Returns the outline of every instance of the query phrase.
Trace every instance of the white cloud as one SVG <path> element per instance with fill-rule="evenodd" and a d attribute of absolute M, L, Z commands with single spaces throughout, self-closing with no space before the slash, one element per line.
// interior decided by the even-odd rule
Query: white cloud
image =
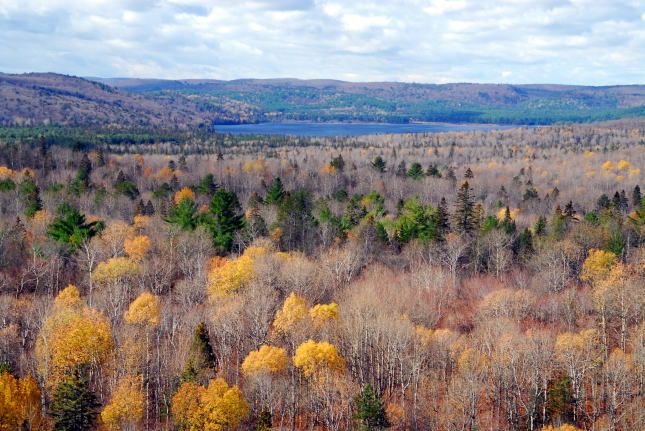
<path fill-rule="evenodd" d="M 290 76 L 306 78 L 333 78 L 355 80 L 396 80 L 422 82 L 547 82 L 584 84 L 643 83 L 645 66 L 645 4 L 638 0 L 393 0 L 386 2 L 371 0 L 83 0 L 1 0 L 0 5 L 0 69 L 6 72 L 53 71 L 78 75 L 163 77 L 170 78 L 207 77 L 223 79 Z"/>

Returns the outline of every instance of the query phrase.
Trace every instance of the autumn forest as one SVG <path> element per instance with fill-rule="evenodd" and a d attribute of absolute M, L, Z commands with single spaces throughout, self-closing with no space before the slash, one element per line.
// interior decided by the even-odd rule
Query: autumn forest
<path fill-rule="evenodd" d="M 266 430 L 563 431 L 633 431 L 645 429 L 645 199 L 645 122 L 639 118 L 602 123 L 558 125 L 507 130 L 326 138 L 222 135 L 206 131 L 133 129 L 128 134 L 105 127 L 0 129 L 0 430 L 176 430 L 185 431 Z"/>

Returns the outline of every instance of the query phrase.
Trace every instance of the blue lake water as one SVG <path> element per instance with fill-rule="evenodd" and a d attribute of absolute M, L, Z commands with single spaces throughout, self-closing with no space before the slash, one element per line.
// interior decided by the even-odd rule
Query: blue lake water
<path fill-rule="evenodd" d="M 348 136 L 356 136 L 378 134 L 429 133 L 463 131 L 513 129 L 521 126 L 479 125 L 437 124 L 412 124 L 334 123 L 283 122 L 267 123 L 232 125 L 214 125 L 213 130 L 217 132 L 239 135 L 251 134 L 264 135 L 287 135 L 317 137 Z"/>

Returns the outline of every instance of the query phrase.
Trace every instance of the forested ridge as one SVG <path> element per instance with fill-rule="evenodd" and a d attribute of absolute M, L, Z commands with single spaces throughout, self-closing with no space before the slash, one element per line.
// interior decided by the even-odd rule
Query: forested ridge
<path fill-rule="evenodd" d="M 640 118 L 616 122 L 477 132 L 364 136 L 348 138 L 312 138 L 220 135 L 202 129 L 165 131 L 148 128 L 49 127 L 0 129 L 0 430 L 400 430 L 481 431 L 488 430 L 631 431 L 645 428 L 645 201 L 641 190 L 645 172 L 645 121 Z"/>

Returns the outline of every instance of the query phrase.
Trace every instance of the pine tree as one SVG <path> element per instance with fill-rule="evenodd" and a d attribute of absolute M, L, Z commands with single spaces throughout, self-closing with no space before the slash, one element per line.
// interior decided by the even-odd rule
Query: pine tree
<path fill-rule="evenodd" d="M 416 180 L 421 179 L 424 175 L 423 169 L 420 163 L 415 162 L 407 172 L 407 176 Z"/>
<path fill-rule="evenodd" d="M 92 165 L 90 160 L 87 154 L 83 154 L 83 156 L 80 162 L 78 171 L 76 179 L 85 187 L 88 187 L 90 183 L 90 176 L 92 169 Z"/>
<path fill-rule="evenodd" d="M 375 392 L 371 385 L 367 384 L 363 389 L 359 395 L 354 400 L 357 412 L 353 417 L 359 421 L 360 425 L 359 430 L 361 431 L 382 430 L 391 426 L 386 413 L 382 400 Z"/>
<path fill-rule="evenodd" d="M 636 185 L 633 190 L 632 193 L 632 204 L 635 209 L 641 209 L 643 206 L 643 197 L 639 185 Z"/>
<path fill-rule="evenodd" d="M 468 181 L 465 181 L 460 188 L 457 194 L 456 207 L 453 216 L 453 229 L 457 232 L 463 234 L 469 234 L 474 231 L 478 223 L 478 217 L 475 211 L 475 205 L 471 195 L 472 190 L 469 185 Z"/>
<path fill-rule="evenodd" d="M 102 167 L 106 164 L 104 152 L 102 149 L 98 149 L 96 155 L 96 159 L 97 165 L 98 167 Z"/>
<path fill-rule="evenodd" d="M 214 175 L 209 173 L 202 178 L 196 188 L 196 191 L 201 194 L 208 196 L 212 196 L 216 192 L 219 187 L 214 181 Z"/>
<path fill-rule="evenodd" d="M 53 417 L 54 431 L 83 431 L 92 429 L 96 418 L 98 414 L 97 410 L 99 404 L 95 395 L 91 390 L 87 379 L 81 377 L 78 372 L 75 372 L 58 385 L 54 394 L 49 414 Z"/>
<path fill-rule="evenodd" d="M 179 203 L 170 207 L 168 218 L 166 220 L 167 222 L 179 225 L 183 230 L 194 231 L 203 219 L 197 212 L 198 207 L 194 200 L 190 199 L 182 199 Z"/>
<path fill-rule="evenodd" d="M 237 213 L 240 208 L 240 204 L 236 194 L 220 188 L 215 194 L 210 203 L 210 217 L 207 217 L 204 222 L 211 232 L 216 249 L 221 253 L 230 251 L 233 243 L 234 233 L 244 227 L 244 220 L 243 216 Z"/>
<path fill-rule="evenodd" d="M 465 172 L 464 177 L 466 179 L 470 179 L 474 178 L 474 175 L 470 167 L 468 167 Z"/>
<path fill-rule="evenodd" d="M 145 206 L 144 213 L 144 215 L 149 216 L 151 216 L 155 214 L 155 210 L 151 200 L 148 200 Z"/>
<path fill-rule="evenodd" d="M 265 201 L 268 204 L 279 204 L 283 197 L 284 197 L 285 191 L 283 184 L 280 177 L 275 177 L 272 183 L 269 187 L 267 191 L 267 195 Z"/>
<path fill-rule="evenodd" d="M 345 163 L 343 158 L 340 154 L 336 157 L 331 160 L 330 165 L 339 171 L 343 171 L 345 166 Z"/>
<path fill-rule="evenodd" d="M 401 161 L 398 166 L 395 172 L 395 175 L 401 177 L 405 177 L 407 174 L 407 170 L 405 161 Z"/>
<path fill-rule="evenodd" d="M 533 228 L 533 233 L 537 236 L 541 236 L 545 234 L 546 233 L 547 221 L 545 217 L 543 216 L 539 216 Z"/>
<path fill-rule="evenodd" d="M 179 169 L 186 172 L 187 170 L 188 172 L 188 167 L 185 155 L 181 155 L 179 159 Z"/>
<path fill-rule="evenodd" d="M 215 368 L 216 359 L 210 342 L 210 338 L 208 331 L 204 322 L 200 322 L 197 326 L 195 330 L 193 339 L 189 353 L 190 358 L 193 362 L 194 366 L 199 370 L 206 368 Z"/>
<path fill-rule="evenodd" d="M 446 201 L 443 196 L 433 215 L 432 220 L 442 238 L 448 233 L 450 229 L 449 214 Z"/>
<path fill-rule="evenodd" d="M 139 200 L 136 205 L 134 210 L 134 214 L 135 216 L 140 215 L 144 215 L 145 211 L 145 205 L 143 202 L 143 200 Z"/>
<path fill-rule="evenodd" d="M 385 172 L 386 167 L 386 163 L 381 156 L 377 156 L 372 160 L 371 164 L 372 168 L 379 172 Z"/>
<path fill-rule="evenodd" d="M 602 194 L 597 200 L 596 202 L 596 206 L 598 210 L 605 210 L 610 208 L 611 206 L 611 201 L 609 198 L 606 194 Z"/>

